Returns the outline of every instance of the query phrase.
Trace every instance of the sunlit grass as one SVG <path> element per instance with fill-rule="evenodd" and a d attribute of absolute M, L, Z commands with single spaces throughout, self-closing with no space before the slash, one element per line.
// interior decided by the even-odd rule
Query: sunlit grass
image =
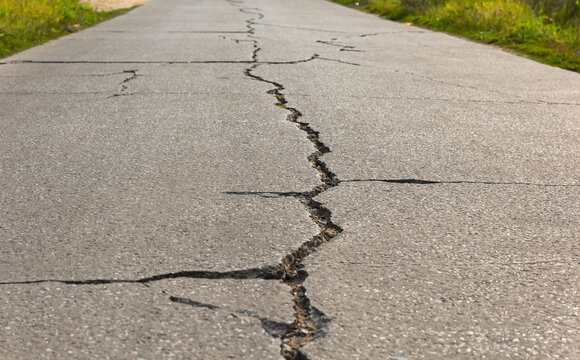
<path fill-rule="evenodd" d="M 574 71 L 580 71 L 580 0 L 461 0 L 373 0 L 365 2 L 346 0 L 331 0 L 336 2 L 366 10 L 388 18 L 461 35 L 473 39 L 506 47 L 527 55 L 539 61 Z"/>
<path fill-rule="evenodd" d="M 121 10 L 110 12 L 98 12 L 91 9 L 86 5 L 81 5 L 78 0 L 0 0 L 0 58 L 39 44 L 71 32 L 77 31 L 126 12 L 128 10 Z"/>

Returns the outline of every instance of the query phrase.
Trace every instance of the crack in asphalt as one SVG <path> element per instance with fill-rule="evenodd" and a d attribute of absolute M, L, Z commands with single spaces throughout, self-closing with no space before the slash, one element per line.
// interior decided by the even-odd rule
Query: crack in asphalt
<path fill-rule="evenodd" d="M 447 101 L 473 103 L 500 104 L 512 104 L 519 105 L 517 104 L 534 105 L 552 105 L 575 106 L 580 106 L 580 103 L 575 103 L 553 102 L 545 100 L 497 100 L 475 99 L 442 98 L 430 97 L 410 97 L 406 96 L 402 97 L 392 96 L 369 96 L 364 98 L 377 99 L 400 100 L 414 100 L 437 101 Z M 485 89 L 476 89 L 482 91 L 488 91 Z M 353 98 L 357 98 L 354 95 Z"/>
<path fill-rule="evenodd" d="M 284 84 L 256 75 L 255 71 L 260 65 L 297 64 L 315 60 L 333 61 L 351 65 L 361 65 L 337 59 L 324 58 L 315 53 L 308 59 L 278 62 L 259 62 L 260 49 L 258 40 L 254 37 L 255 27 L 264 16 L 259 8 L 239 8 L 240 12 L 254 17 L 246 21 L 246 32 L 229 32 L 230 33 L 245 33 L 253 47 L 250 61 L 162 61 L 41 61 L 23 60 L 9 63 L 56 64 L 90 64 L 95 63 L 118 64 L 191 64 L 240 63 L 252 65 L 244 70 L 244 75 L 256 81 L 274 86 L 265 93 L 276 98 L 274 105 L 287 111 L 286 120 L 294 124 L 303 132 L 314 147 L 314 151 L 306 159 L 318 173 L 321 183 L 308 191 L 300 192 L 227 192 L 232 195 L 257 195 L 265 197 L 294 197 L 305 207 L 311 219 L 319 228 L 319 232 L 282 258 L 278 265 L 222 272 L 206 271 L 181 271 L 155 275 L 136 279 L 38 280 L 15 282 L 0 282 L 0 285 L 13 284 L 33 284 L 49 282 L 56 282 L 68 285 L 98 285 L 116 283 L 138 283 L 142 284 L 169 279 L 182 278 L 207 279 L 251 279 L 280 280 L 289 287 L 293 297 L 294 321 L 290 324 L 276 322 L 246 311 L 234 311 L 240 314 L 259 319 L 265 332 L 281 339 L 281 354 L 286 359 L 308 359 L 301 351 L 301 347 L 324 334 L 324 329 L 331 320 L 322 312 L 312 305 L 303 284 L 308 275 L 302 263 L 309 255 L 324 243 L 339 235 L 344 230 L 332 221 L 332 212 L 314 198 L 333 187 L 338 186 L 341 182 L 321 159 L 323 155 L 331 151 L 320 139 L 320 134 L 309 123 L 301 121 L 302 113 L 296 108 L 289 106 L 284 94 Z M 130 75 L 120 83 L 117 93 L 111 96 L 134 95 L 128 91 L 128 83 L 136 79 L 138 70 L 126 70 L 121 73 Z M 199 308 L 206 308 L 210 310 L 221 310 L 215 305 L 202 303 L 189 299 L 170 296 L 169 301 Z M 340 51 L 359 51 L 352 46 L 335 43 L 336 38 L 329 41 L 318 40 L 317 43 L 338 47 Z M 385 180 L 385 182 L 424 184 L 432 184 L 436 182 L 408 179 L 403 180 Z M 242 3 L 229 0 L 230 4 L 236 6 Z M 359 37 L 370 36 L 370 34 L 364 34 Z M 350 180 L 351 182 L 364 180 Z"/>
<path fill-rule="evenodd" d="M 521 104 L 528 105 L 569 106 L 580 106 L 580 103 L 551 102 L 546 100 L 498 100 L 476 99 L 468 99 L 436 97 L 420 96 L 415 97 L 409 96 L 381 96 L 367 95 L 363 96 L 354 94 L 350 94 L 347 96 L 336 96 L 335 99 L 339 99 L 343 98 L 348 99 L 368 99 L 391 100 L 410 100 L 433 101 L 457 102 L 474 103 L 497 104 L 514 104 L 516 105 Z M 305 94 L 293 93 L 288 95 L 299 97 L 313 97 L 309 94 Z"/>
<path fill-rule="evenodd" d="M 65 92 L 51 91 L 9 91 L 5 92 L 0 92 L 0 95 L 93 95 L 106 94 L 110 94 L 110 91 L 80 91 L 76 92 L 72 91 Z"/>
<path fill-rule="evenodd" d="M 293 26 L 287 25 L 276 24 L 260 23 L 256 22 L 254 23 L 255 25 L 266 26 L 284 28 L 288 28 L 307 31 L 322 32 L 328 33 L 347 34 L 352 34 L 352 32 L 336 30 L 320 29 L 304 27 Z"/>
<path fill-rule="evenodd" d="M 161 33 L 181 33 L 190 34 L 188 33 L 195 34 L 245 34 L 247 31 L 239 30 L 170 30 L 165 32 L 161 31 Z M 115 30 L 98 30 L 94 29 L 91 31 L 98 33 L 142 33 L 142 31 L 137 31 Z"/>
<path fill-rule="evenodd" d="M 252 279 L 279 280 L 288 286 L 293 297 L 294 321 L 290 324 L 281 324 L 253 315 L 261 321 L 266 332 L 281 339 L 280 352 L 285 359 L 304 359 L 308 358 L 299 350 L 303 345 L 324 334 L 323 330 L 330 320 L 326 315 L 311 304 L 303 284 L 308 274 L 302 264 L 303 260 L 318 247 L 335 237 L 342 232 L 342 228 L 332 222 L 332 212 L 313 198 L 333 187 L 337 186 L 340 182 L 336 176 L 320 158 L 331 150 L 319 139 L 319 133 L 308 123 L 299 120 L 303 116 L 297 108 L 290 107 L 283 93 L 284 88 L 282 84 L 258 76 L 254 72 L 260 65 L 296 64 L 315 60 L 332 61 L 352 65 L 359 65 L 336 59 L 324 58 L 314 53 L 309 59 L 278 62 L 259 62 L 259 54 L 261 50 L 257 39 L 253 38 L 256 22 L 264 17 L 259 8 L 239 8 L 240 12 L 253 16 L 247 23 L 246 35 L 251 39 L 253 49 L 250 61 L 219 61 L 221 63 L 243 63 L 252 65 L 244 70 L 244 75 L 256 81 L 272 85 L 274 88 L 265 92 L 276 99 L 274 105 L 288 111 L 286 120 L 293 123 L 303 132 L 314 147 L 314 151 L 306 159 L 318 173 L 321 183 L 308 191 L 291 193 L 305 207 L 312 221 L 319 229 L 318 233 L 302 243 L 298 248 L 285 255 L 278 265 L 223 272 L 205 271 L 181 271 L 154 275 L 137 279 L 110 279 L 64 280 L 53 279 L 12 282 L 0 282 L 0 285 L 15 284 L 32 284 L 55 282 L 67 285 L 97 285 L 117 283 L 139 283 L 145 285 L 150 282 L 179 278 L 216 279 Z M 135 62 L 85 61 L 28 61 L 24 60 L 13 63 L 55 63 L 60 64 L 83 63 L 132 64 L 148 63 L 159 64 L 183 63 L 188 64 L 197 63 L 210 64 L 218 61 L 165 62 L 139 61 Z M 120 83 L 118 92 L 112 96 L 130 95 L 127 84 L 138 77 L 137 70 L 126 70 L 122 73 L 131 75 Z M 220 309 L 214 305 L 200 303 L 190 299 L 173 297 L 169 299 L 177 303 L 214 310 Z M 229 1 L 233 6 L 240 3 Z"/>
<path fill-rule="evenodd" d="M 119 88 L 117 92 L 109 97 L 114 97 L 121 96 L 125 95 L 128 88 L 128 83 L 138 78 L 140 75 L 136 74 L 138 70 L 125 70 L 121 73 L 125 74 L 129 74 L 129 76 L 119 84 Z"/>
<path fill-rule="evenodd" d="M 339 39 L 335 38 L 334 38 L 329 41 L 319 40 L 315 42 L 330 46 L 337 47 L 339 48 L 339 51 L 360 52 L 364 52 L 364 51 L 356 49 L 356 47 L 354 46 L 346 45 L 335 43 L 335 41 Z"/>
<path fill-rule="evenodd" d="M 288 286 L 293 297 L 294 321 L 290 324 L 278 323 L 246 312 L 242 314 L 259 319 L 265 332 L 281 339 L 280 352 L 285 359 L 308 359 L 299 349 L 318 336 L 323 336 L 325 327 L 331 321 L 323 312 L 311 305 L 303 284 L 308 275 L 302 264 L 303 260 L 313 251 L 342 232 L 342 228 L 332 222 L 332 212 L 313 198 L 340 183 L 336 176 L 320 158 L 331 150 L 319 139 L 319 133 L 308 123 L 299 120 L 303 116 L 297 108 L 290 107 L 282 92 L 285 88 L 282 84 L 258 76 L 254 72 L 260 65 L 298 64 L 316 60 L 329 61 L 358 66 L 360 64 L 322 57 L 314 53 L 310 58 L 302 60 L 259 62 L 260 49 L 258 39 L 254 37 L 257 22 L 265 17 L 258 8 L 242 8 L 238 10 L 253 17 L 247 20 L 245 33 L 253 47 L 251 60 L 243 61 L 224 60 L 206 61 L 87 61 L 49 61 L 22 60 L 9 62 L 11 64 L 217 64 L 247 64 L 252 66 L 244 70 L 244 75 L 254 80 L 274 86 L 266 93 L 277 99 L 274 105 L 288 111 L 287 121 L 294 123 L 306 136 L 315 149 L 306 159 L 318 173 L 321 183 L 308 191 L 288 193 L 284 195 L 295 197 L 305 207 L 311 219 L 319 228 L 319 232 L 282 258 L 278 265 L 222 272 L 208 271 L 182 271 L 159 274 L 138 279 L 104 279 L 70 280 L 49 279 L 12 282 L 0 282 L 0 285 L 17 284 L 33 284 L 54 282 L 69 285 L 99 285 L 117 283 L 138 283 L 146 285 L 151 282 L 179 278 L 202 279 L 252 279 L 279 280 Z M 128 83 L 138 78 L 138 70 L 126 70 L 121 73 L 130 75 L 120 83 L 118 91 L 110 97 L 135 95 L 128 91 Z M 200 303 L 193 300 L 171 296 L 169 300 L 177 303 L 214 310 L 220 310 L 216 305 Z M 234 7 L 244 3 L 228 0 Z M 342 50 L 350 49 L 343 45 Z"/>
<path fill-rule="evenodd" d="M 16 60 L 12 61 L 6 62 L 0 64 L 77 64 L 160 64 L 164 65 L 173 64 L 233 64 L 237 63 L 244 64 L 250 63 L 250 61 L 244 60 L 174 60 L 176 61 L 166 60 Z"/>
<path fill-rule="evenodd" d="M 386 35 L 406 33 L 418 33 L 422 34 L 431 32 L 430 31 L 424 30 L 398 30 L 381 32 L 369 33 L 364 33 L 362 34 L 349 31 L 322 29 L 304 27 L 287 25 L 275 24 L 257 22 L 254 24 L 267 27 L 273 27 L 294 29 L 298 30 L 316 32 L 320 32 L 334 34 L 347 34 L 347 36 L 341 37 L 345 39 L 352 38 L 362 38 L 371 36 Z M 336 41 L 336 38 L 332 39 Z"/>
<path fill-rule="evenodd" d="M 370 33 L 356 34 L 344 36 L 341 36 L 342 40 L 343 39 L 362 38 L 374 36 L 385 35 L 400 34 L 404 34 L 408 33 L 410 34 L 417 33 L 422 34 L 427 33 L 430 31 L 422 30 L 395 30 L 393 31 L 378 32 Z M 338 38 L 332 38 L 331 41 L 339 40 L 338 39 Z"/>
<path fill-rule="evenodd" d="M 523 103 L 537 104 L 558 105 L 569 105 L 576 106 L 580 105 L 580 104 L 576 103 L 560 102 L 555 102 L 546 100 L 538 99 L 531 100 L 526 100 L 521 96 L 513 94 L 506 93 L 498 90 L 482 88 L 475 86 L 456 83 L 438 79 L 429 76 L 408 71 L 404 72 L 409 75 L 421 78 L 429 81 L 443 84 L 453 86 L 460 88 L 469 89 L 479 91 L 483 91 L 492 93 L 496 93 L 505 96 L 512 96 L 522 100 L 520 101 Z M 399 72 L 397 69 L 395 72 Z"/>
<path fill-rule="evenodd" d="M 462 180 L 449 181 L 443 180 L 433 180 L 411 179 L 353 179 L 349 180 L 340 180 L 339 183 L 364 182 L 380 182 L 385 183 L 408 184 L 424 185 L 447 184 L 464 184 L 487 185 L 509 185 L 526 186 L 549 187 L 575 187 L 580 186 L 580 184 L 549 184 L 526 182 L 508 182 L 486 181 Z M 257 194 L 269 194 L 267 193 L 254 193 Z"/>
<path fill-rule="evenodd" d="M 83 74 L 77 75 L 75 76 L 84 77 L 106 77 L 119 75 L 123 75 L 127 73 L 127 71 L 119 71 L 121 72 L 107 73 L 88 74 Z M 131 72 L 134 71 L 138 71 L 136 70 L 130 70 Z"/>
<path fill-rule="evenodd" d="M 289 106 L 284 92 L 285 88 L 283 84 L 260 76 L 255 73 L 261 65 L 293 65 L 317 60 L 330 61 L 357 66 L 361 64 L 321 57 L 317 53 L 306 59 L 290 61 L 269 62 L 259 61 L 260 45 L 255 35 L 256 25 L 285 27 L 303 30 L 339 33 L 346 32 L 321 30 L 259 23 L 264 17 L 259 8 L 240 8 L 240 12 L 257 17 L 246 21 L 247 31 L 182 31 L 187 33 L 245 34 L 252 40 L 233 40 L 252 42 L 252 51 L 251 60 L 177 61 L 43 61 L 24 60 L 7 62 L 0 62 L 0 65 L 17 64 L 203 64 L 247 64 L 252 66 L 244 70 L 244 75 L 253 80 L 274 86 L 265 93 L 276 98 L 274 105 L 287 111 L 286 120 L 294 124 L 304 133 L 315 149 L 306 159 L 318 173 L 321 183 L 308 191 L 284 192 L 265 191 L 241 192 L 230 191 L 225 193 L 231 195 L 249 195 L 267 198 L 294 198 L 304 206 L 313 222 L 318 226 L 319 232 L 282 258 L 278 264 L 255 268 L 251 268 L 221 272 L 215 271 L 180 271 L 154 275 L 135 279 L 108 279 L 64 280 L 52 279 L 6 282 L 0 282 L 0 285 L 9 285 L 51 283 L 59 283 L 67 285 L 98 285 L 120 283 L 132 283 L 145 284 L 170 279 L 184 278 L 193 279 L 233 279 L 237 280 L 256 279 L 281 281 L 289 287 L 294 301 L 294 321 L 290 324 L 269 319 L 247 310 L 234 310 L 181 297 L 169 296 L 170 301 L 178 304 L 215 311 L 226 311 L 235 316 L 239 315 L 257 319 L 266 333 L 281 340 L 281 354 L 286 359 L 308 359 L 300 348 L 322 335 L 330 320 L 324 313 L 312 305 L 303 284 L 309 275 L 302 263 L 309 255 L 324 243 L 330 241 L 344 230 L 332 221 L 332 212 L 314 198 L 330 189 L 344 183 L 371 182 L 420 185 L 455 184 L 509 185 L 561 187 L 580 186 L 579 184 L 545 184 L 526 182 L 505 182 L 458 180 L 394 179 L 350 179 L 340 180 L 321 158 L 332 150 L 320 140 L 320 134 L 309 123 L 300 121 L 303 115 L 298 109 Z M 190 94 L 186 92 L 129 92 L 129 83 L 139 77 L 138 70 L 125 70 L 119 73 L 87 76 L 104 76 L 125 74 L 129 76 L 121 82 L 116 93 L 109 97 L 128 96 L 155 93 Z M 482 91 L 496 92 L 503 95 L 508 95 L 496 90 L 485 89 L 447 82 L 407 71 L 407 74 L 450 85 Z M 364 52 L 353 46 L 336 43 L 339 38 L 334 38 L 329 41 L 317 40 L 320 44 L 337 47 L 339 51 Z M 500 103 L 526 103 L 556 105 L 580 105 L 572 103 L 557 103 L 541 100 L 531 101 L 514 102 L 502 101 Z M 372 33 L 367 34 L 347 36 L 360 38 L 391 33 Z M 243 1 L 227 0 L 233 6 L 243 6 Z M 484 100 L 456 100 L 484 102 Z M 423 33 L 427 31 L 400 31 Z M 428 99 L 449 101 L 454 99 Z"/>
<path fill-rule="evenodd" d="M 310 58 L 285 61 L 266 61 L 256 62 L 252 60 L 202 60 L 180 61 L 154 61 L 156 60 L 147 61 L 143 60 L 111 61 L 89 60 L 48 60 L 44 61 L 40 60 L 17 60 L 8 62 L 0 63 L 0 65 L 25 64 L 99 64 L 153 64 L 162 65 L 185 64 L 249 64 L 272 65 L 293 65 L 318 60 L 336 62 L 356 66 L 361 66 L 361 64 L 349 62 L 337 59 L 321 57 L 317 54 L 313 54 Z"/>
<path fill-rule="evenodd" d="M 246 31 L 168 31 L 168 33 L 182 33 L 201 34 L 245 34 L 248 32 Z"/>
<path fill-rule="evenodd" d="M 542 101 L 510 101 L 465 99 L 449 98 L 420 97 L 396 96 L 364 96 L 348 95 L 345 99 L 370 99 L 393 100 L 412 100 L 435 101 L 475 103 L 497 104 L 532 105 L 563 106 L 580 106 L 580 103 L 562 103 Z M 110 91 L 0 91 L 0 95 L 35 95 L 39 94 L 48 95 L 87 95 L 110 94 Z M 225 95 L 227 94 L 240 95 L 236 92 L 218 93 L 183 91 L 162 91 L 148 90 L 146 91 L 138 91 L 130 92 L 126 91 L 122 94 L 116 95 L 117 96 L 158 95 Z M 293 93 L 288 95 L 299 97 L 310 97 L 313 95 Z M 106 75 L 79 75 L 82 76 L 108 76 Z M 123 73 L 118 73 L 110 75 L 118 75 Z M 335 97 L 336 100 L 342 97 Z M 116 96 L 107 96 L 111 98 Z"/>
<path fill-rule="evenodd" d="M 283 270 L 281 265 L 267 266 L 259 268 L 253 268 L 223 272 L 209 271 L 183 271 L 166 273 L 135 279 L 98 279 L 76 280 L 47 279 L 22 281 L 0 282 L 0 285 L 18 285 L 48 283 L 59 283 L 67 285 L 96 285 L 126 283 L 132 283 L 145 284 L 170 279 L 184 278 L 195 279 L 239 279 L 237 280 L 250 279 L 281 280 L 283 276 Z"/>
<path fill-rule="evenodd" d="M 323 334 L 323 329 L 330 320 L 325 314 L 311 305 L 310 300 L 306 294 L 306 289 L 303 284 L 308 274 L 303 268 L 302 261 L 319 246 L 337 236 L 343 229 L 333 223 L 331 211 L 315 200 L 314 197 L 339 184 L 338 178 L 320 158 L 331 150 L 319 140 L 319 133 L 312 128 L 310 124 L 299 120 L 302 116 L 301 112 L 295 108 L 289 106 L 283 93 L 284 87 L 281 83 L 266 79 L 254 73 L 261 64 L 258 60 L 258 54 L 260 50 L 257 39 L 255 39 L 253 57 L 252 55 L 253 64 L 243 72 L 248 78 L 274 86 L 266 92 L 277 100 L 274 105 L 290 112 L 285 119 L 296 125 L 307 137 L 314 147 L 315 151 L 307 157 L 307 161 L 317 170 L 321 183 L 308 192 L 291 192 L 292 196 L 298 199 L 308 212 L 312 221 L 319 227 L 319 233 L 301 244 L 299 248 L 283 257 L 280 264 L 283 270 L 282 281 L 290 287 L 294 298 L 294 305 L 295 319 L 289 331 L 282 335 L 281 354 L 286 360 L 308 359 L 299 349 L 304 345 L 312 341 L 315 337 Z M 258 18 L 247 20 L 248 36 L 251 37 L 255 32 L 256 20 L 264 18 L 259 9 L 247 9 L 239 11 L 258 16 Z M 312 58 L 320 58 L 315 53 Z"/>

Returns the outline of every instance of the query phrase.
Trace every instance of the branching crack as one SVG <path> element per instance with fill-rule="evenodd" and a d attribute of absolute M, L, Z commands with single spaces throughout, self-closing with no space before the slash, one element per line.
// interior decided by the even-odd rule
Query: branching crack
<path fill-rule="evenodd" d="M 287 102 L 281 92 L 284 88 L 281 84 L 264 79 L 252 73 L 256 66 L 246 70 L 246 75 L 256 80 L 274 85 L 274 89 L 268 91 L 268 94 L 274 95 L 277 101 L 275 105 L 289 111 L 287 120 L 296 124 L 300 130 L 304 131 L 316 150 L 307 159 L 318 172 L 322 183 L 309 191 L 301 193 L 287 193 L 287 195 L 298 198 L 308 211 L 312 220 L 320 228 L 319 233 L 304 243 L 297 249 L 284 257 L 281 264 L 284 270 L 282 280 L 291 287 L 291 291 L 294 297 L 295 320 L 291 331 L 282 337 L 282 355 L 287 359 L 301 359 L 306 357 L 300 352 L 299 348 L 313 339 L 321 330 L 314 318 L 313 311 L 303 283 L 308 275 L 302 268 L 301 262 L 317 247 L 336 236 L 343 230 L 331 221 L 331 212 L 320 203 L 314 200 L 315 196 L 338 184 L 338 179 L 319 158 L 331 150 L 319 140 L 318 133 L 307 123 L 298 120 L 302 115 L 297 109 L 286 106 Z"/>
<path fill-rule="evenodd" d="M 330 46 L 337 47 L 339 48 L 339 51 L 358 52 L 364 52 L 363 50 L 359 50 L 354 47 L 354 46 L 339 44 L 334 41 L 338 40 L 335 38 L 330 41 L 317 40 L 316 42 L 319 43 Z"/>
<path fill-rule="evenodd" d="M 247 21 L 247 35 L 253 43 L 252 58 L 248 61 L 230 61 L 134 62 L 56 61 L 22 61 L 10 63 L 60 63 L 64 64 L 77 63 L 152 63 L 172 64 L 177 63 L 189 64 L 198 63 L 244 63 L 252 65 L 243 72 L 247 78 L 274 86 L 267 93 L 275 98 L 275 105 L 287 111 L 287 121 L 293 123 L 302 131 L 315 149 L 306 159 L 318 173 L 321 182 L 310 190 L 302 192 L 270 193 L 259 193 L 265 196 L 284 196 L 296 198 L 306 209 L 313 223 L 318 226 L 318 233 L 313 236 L 281 259 L 277 265 L 223 272 L 205 271 L 181 271 L 155 275 L 137 279 L 113 279 L 59 280 L 55 279 L 8 282 L 0 282 L 0 285 L 21 284 L 33 284 L 53 282 L 69 285 L 97 285 L 119 283 L 136 283 L 146 285 L 151 282 L 179 278 L 216 279 L 249 279 L 280 280 L 289 287 L 293 297 L 294 321 L 290 324 L 284 324 L 260 317 L 248 311 L 235 311 L 235 313 L 259 319 L 265 331 L 281 339 L 281 354 L 286 360 L 308 359 L 299 349 L 315 338 L 324 334 L 324 329 L 330 320 L 323 312 L 312 306 L 303 284 L 308 275 L 302 263 L 304 259 L 324 243 L 331 240 L 344 230 L 332 221 L 332 212 L 314 198 L 331 188 L 339 185 L 340 181 L 337 177 L 321 159 L 323 155 L 331 151 L 320 139 L 319 133 L 308 123 L 301 120 L 302 114 L 298 109 L 289 106 L 283 92 L 284 86 L 280 83 L 260 77 L 253 72 L 261 65 L 296 64 L 316 60 L 332 61 L 352 65 L 360 65 L 336 59 L 322 58 L 315 53 L 310 59 L 280 62 L 260 62 L 258 58 L 260 51 L 258 40 L 254 37 L 256 21 L 264 17 L 257 8 L 241 8 L 241 13 L 250 14 L 255 17 Z M 168 300 L 181 304 L 213 310 L 220 309 L 217 306 L 171 296 Z M 127 84 L 138 77 L 137 70 L 126 70 L 127 78 L 119 84 L 117 96 L 129 94 Z M 233 0 L 228 1 L 234 6 L 238 6 L 241 2 Z M 231 192 L 230 194 L 244 194 Z"/>
<path fill-rule="evenodd" d="M 339 180 L 320 158 L 331 150 L 320 140 L 319 133 L 308 123 L 299 120 L 303 115 L 298 109 L 289 106 L 283 93 L 284 87 L 281 83 L 266 79 L 253 72 L 261 65 L 258 61 L 259 46 L 256 40 L 252 66 L 245 70 L 245 75 L 254 80 L 274 86 L 266 93 L 276 98 L 274 105 L 286 110 L 288 114 L 286 120 L 295 124 L 303 132 L 314 147 L 314 152 L 307 157 L 307 161 L 318 171 L 321 183 L 309 191 L 285 193 L 286 195 L 297 198 L 309 213 L 311 220 L 319 227 L 319 232 L 310 239 L 301 244 L 299 248 L 284 256 L 281 261 L 281 266 L 283 270 L 282 281 L 290 287 L 294 298 L 294 311 L 295 319 L 290 330 L 282 336 L 281 353 L 287 360 L 307 359 L 300 350 L 302 346 L 312 341 L 315 337 L 323 334 L 322 330 L 329 320 L 324 314 L 312 306 L 306 293 L 306 289 L 303 284 L 308 274 L 303 268 L 302 262 L 309 254 L 325 242 L 329 241 L 343 231 L 341 227 L 333 223 L 331 211 L 318 202 L 314 200 L 316 196 L 339 184 Z M 249 36 L 253 35 L 256 19 L 247 20 L 249 31 Z M 257 9 L 259 18 L 264 18 Z M 312 59 L 320 57 L 315 54 Z"/>

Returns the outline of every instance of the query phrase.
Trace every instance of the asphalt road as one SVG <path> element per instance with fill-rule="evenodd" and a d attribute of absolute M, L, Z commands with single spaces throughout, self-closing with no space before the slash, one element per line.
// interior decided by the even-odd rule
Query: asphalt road
<path fill-rule="evenodd" d="M 580 76 L 483 45 L 381 19 L 321 0 L 154 0 L 124 16 L 0 61 L 0 359 L 281 359 L 579 359 L 580 211 Z"/>

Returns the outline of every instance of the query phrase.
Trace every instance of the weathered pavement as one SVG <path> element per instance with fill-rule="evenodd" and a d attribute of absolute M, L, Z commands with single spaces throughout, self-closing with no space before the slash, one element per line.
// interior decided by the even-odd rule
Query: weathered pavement
<path fill-rule="evenodd" d="M 0 66 L 0 300 L 0 358 L 253 358 L 366 359 L 578 359 L 580 185 L 580 76 L 456 38 L 379 19 L 323 1 L 238 0 L 154 0 L 127 15 L 4 60 Z"/>

